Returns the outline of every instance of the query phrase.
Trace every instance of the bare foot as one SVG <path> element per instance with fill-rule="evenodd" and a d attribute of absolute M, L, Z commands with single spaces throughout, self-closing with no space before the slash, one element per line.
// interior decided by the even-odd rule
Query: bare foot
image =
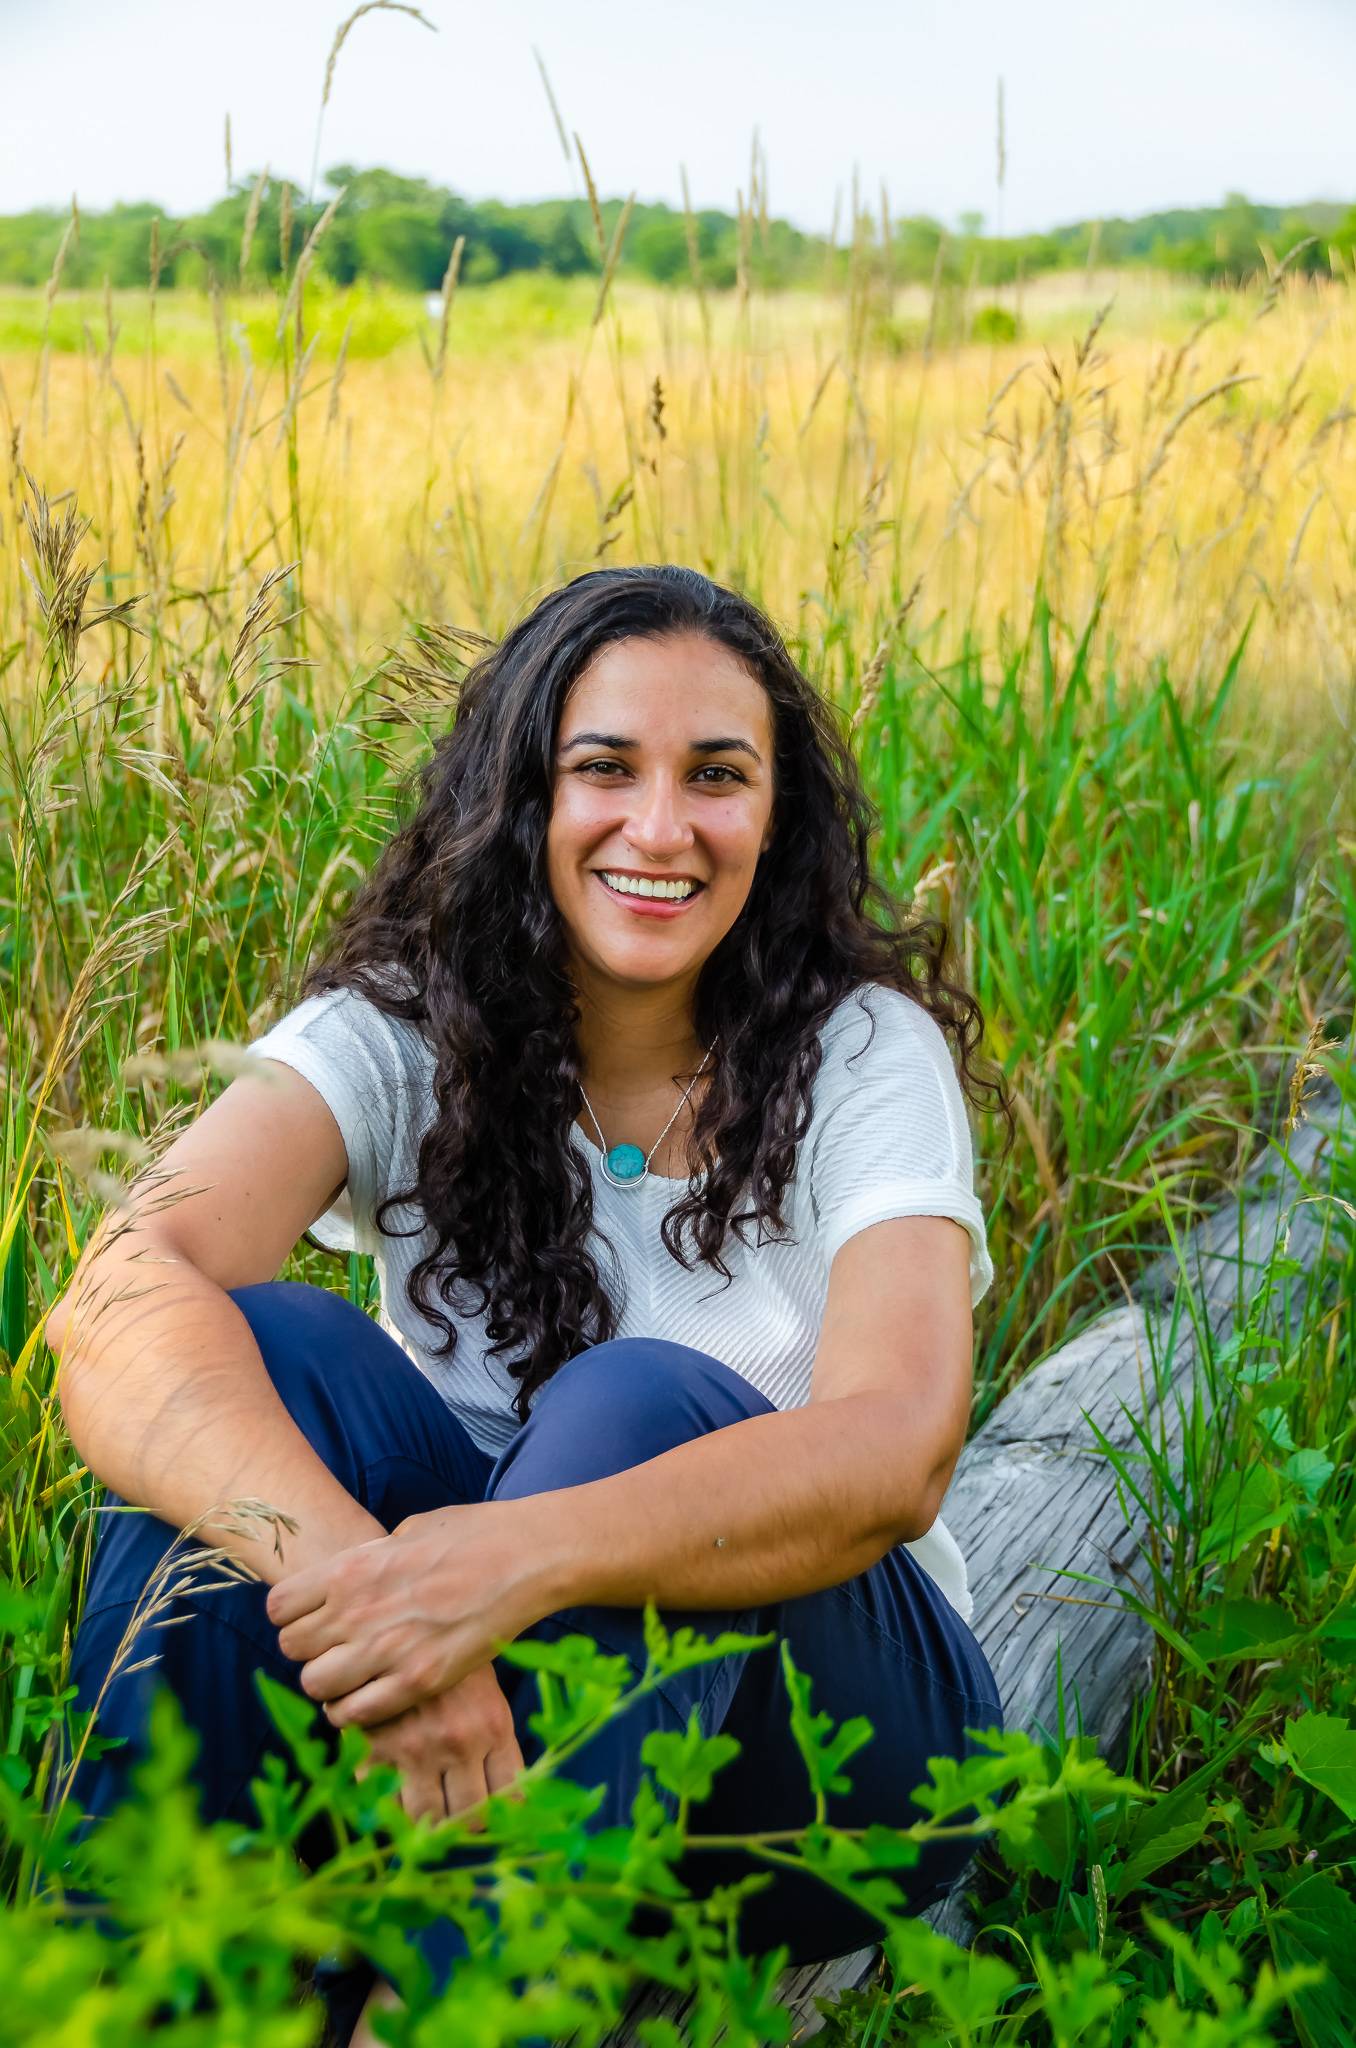
<path fill-rule="evenodd" d="M 350 2040 L 350 2048 L 386 2048 L 386 2044 L 372 2030 L 371 2021 L 376 2013 L 397 2009 L 402 2003 L 392 1988 L 383 1981 L 379 1981 L 369 1996 Z"/>

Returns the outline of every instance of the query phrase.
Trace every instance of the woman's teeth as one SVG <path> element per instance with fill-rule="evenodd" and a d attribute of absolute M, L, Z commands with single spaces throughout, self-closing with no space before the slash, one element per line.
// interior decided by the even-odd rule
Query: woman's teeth
<path fill-rule="evenodd" d="M 685 900 L 695 893 L 700 885 L 690 880 L 669 881 L 616 874 L 608 871 L 600 871 L 608 886 L 619 892 L 677 901 Z"/>

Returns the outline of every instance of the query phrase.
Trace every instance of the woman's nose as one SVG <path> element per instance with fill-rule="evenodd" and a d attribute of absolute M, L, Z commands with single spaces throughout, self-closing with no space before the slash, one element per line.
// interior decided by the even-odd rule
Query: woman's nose
<path fill-rule="evenodd" d="M 683 807 L 681 792 L 665 781 L 656 781 L 639 792 L 626 827 L 626 835 L 632 843 L 656 858 L 667 857 L 691 844 L 693 835 Z"/>

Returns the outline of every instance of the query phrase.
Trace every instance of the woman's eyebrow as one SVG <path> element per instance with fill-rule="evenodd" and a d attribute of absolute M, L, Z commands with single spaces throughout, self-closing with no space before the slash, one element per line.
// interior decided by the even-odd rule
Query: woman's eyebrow
<path fill-rule="evenodd" d="M 591 731 L 577 734 L 561 744 L 561 752 L 566 753 L 583 746 L 602 746 L 621 751 L 635 748 L 640 742 L 624 736 Z M 761 757 L 756 748 L 746 739 L 736 736 L 719 736 L 690 742 L 691 750 L 698 753 L 709 754 L 726 751 L 738 751 L 746 754 L 761 765 Z"/>

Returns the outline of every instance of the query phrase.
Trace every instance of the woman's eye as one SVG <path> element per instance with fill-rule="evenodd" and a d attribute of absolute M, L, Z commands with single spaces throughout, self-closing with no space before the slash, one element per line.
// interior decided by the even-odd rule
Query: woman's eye
<path fill-rule="evenodd" d="M 708 763 L 696 771 L 694 779 L 700 781 L 706 778 L 715 778 L 706 786 L 727 786 L 731 783 L 743 783 L 745 779 L 741 773 L 726 764 Z M 601 779 L 614 780 L 628 772 L 625 764 L 611 758 L 601 758 L 580 764 L 576 772 Z"/>

